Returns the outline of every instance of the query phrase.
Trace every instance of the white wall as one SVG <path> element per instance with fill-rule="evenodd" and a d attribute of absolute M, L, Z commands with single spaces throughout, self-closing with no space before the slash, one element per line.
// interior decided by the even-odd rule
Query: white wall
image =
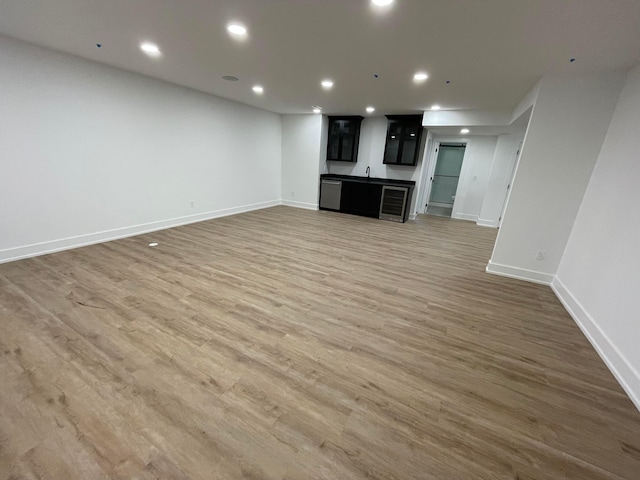
<path fill-rule="evenodd" d="M 500 135 L 498 138 L 487 184 L 486 192 L 483 199 L 478 221 L 479 225 L 494 227 L 498 226 L 500 217 L 502 212 L 508 188 L 517 156 L 517 152 L 520 145 L 524 138 L 524 132 L 508 134 Z"/>
<path fill-rule="evenodd" d="M 420 149 L 418 155 L 418 162 L 416 166 L 399 166 L 383 164 L 384 152 L 388 121 L 386 117 L 368 117 L 362 120 L 357 163 L 353 163 L 332 161 L 326 162 L 326 173 L 361 176 L 366 176 L 366 168 L 370 167 L 370 177 L 415 181 L 416 185 L 412 198 L 410 213 L 415 215 L 417 193 L 427 133 L 423 131 Z M 322 139 L 326 143 L 326 132 Z"/>
<path fill-rule="evenodd" d="M 430 128 L 451 126 L 458 127 L 467 126 L 465 127 L 507 125 L 511 123 L 510 118 L 511 114 L 508 112 L 484 111 L 462 110 L 463 111 L 451 110 L 437 110 L 439 111 L 428 110 L 423 113 L 423 126 Z"/>
<path fill-rule="evenodd" d="M 540 89 L 541 82 L 539 81 L 520 101 L 516 106 L 512 112 L 510 119 L 509 124 L 512 124 L 520 119 L 523 115 L 527 114 L 530 119 L 530 111 L 537 101 L 537 99 Z"/>
<path fill-rule="evenodd" d="M 478 219 L 486 190 L 497 141 L 497 136 L 472 136 L 468 137 L 454 205 L 452 213 L 452 218 L 474 221 Z"/>
<path fill-rule="evenodd" d="M 282 198 L 284 204 L 304 208 L 317 209 L 318 205 L 319 191 L 320 157 L 321 151 L 322 115 L 282 115 Z"/>
<path fill-rule="evenodd" d="M 550 283 L 558 267 L 589 178 L 611 119 L 624 79 L 622 71 L 587 75 L 546 76 L 542 79 L 526 135 L 509 201 L 487 271 L 543 283 Z M 545 260 L 536 260 L 537 250 L 545 250 Z"/>
<path fill-rule="evenodd" d="M 0 106 L 0 261 L 204 219 L 279 203 L 281 191 L 281 123 L 278 115 L 7 38 L 0 36 Z"/>
<path fill-rule="evenodd" d="M 631 72 L 621 95 L 578 214 L 553 284 L 553 288 L 604 358 L 640 410 L 640 309 L 638 301 L 640 284 L 640 134 L 640 66 Z"/>

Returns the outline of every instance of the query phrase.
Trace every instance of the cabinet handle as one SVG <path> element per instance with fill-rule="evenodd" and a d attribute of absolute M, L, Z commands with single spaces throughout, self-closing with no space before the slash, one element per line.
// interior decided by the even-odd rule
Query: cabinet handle
<path fill-rule="evenodd" d="M 333 181 L 323 180 L 322 183 L 325 184 L 339 185 L 343 182 L 339 181 Z"/>

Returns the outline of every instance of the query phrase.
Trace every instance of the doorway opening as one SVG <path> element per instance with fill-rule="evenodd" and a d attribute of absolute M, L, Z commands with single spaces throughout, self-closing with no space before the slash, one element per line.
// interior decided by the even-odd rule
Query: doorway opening
<path fill-rule="evenodd" d="M 434 173 L 431 179 L 431 185 L 430 192 L 425 213 L 432 215 L 451 217 L 455 200 L 458 184 L 466 147 L 466 144 L 441 143 L 438 149 L 438 153 Z"/>

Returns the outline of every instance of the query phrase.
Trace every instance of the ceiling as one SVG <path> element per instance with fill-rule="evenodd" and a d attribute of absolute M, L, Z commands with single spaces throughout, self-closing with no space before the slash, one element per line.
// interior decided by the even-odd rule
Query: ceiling
<path fill-rule="evenodd" d="M 510 111 L 543 74 L 551 72 L 582 71 L 628 67 L 640 62 L 640 0 L 397 0 L 388 8 L 375 7 L 365 0 L 0 0 L 0 33 L 37 44 L 279 113 L 310 113 L 312 105 L 320 105 L 325 113 L 363 114 L 368 105 L 376 107 L 376 114 L 421 112 L 437 102 L 444 109 Z M 245 41 L 234 40 L 225 29 L 229 21 L 241 21 L 250 31 Z M 157 42 L 163 55 L 150 59 L 138 49 L 141 41 Z M 430 78 L 422 83 L 415 83 L 412 76 L 418 71 L 428 72 Z M 330 92 L 322 89 L 319 82 L 327 77 L 336 82 Z M 258 83 L 265 88 L 264 94 L 256 96 L 251 87 Z M 223 81 L 224 74 L 239 77 L 238 82 Z"/>

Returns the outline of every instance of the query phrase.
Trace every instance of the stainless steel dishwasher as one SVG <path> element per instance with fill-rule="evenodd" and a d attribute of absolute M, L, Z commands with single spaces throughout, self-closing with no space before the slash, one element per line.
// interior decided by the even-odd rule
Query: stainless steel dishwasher
<path fill-rule="evenodd" d="M 342 189 L 342 181 L 327 179 L 321 179 L 320 206 L 321 209 L 340 210 L 340 206 Z"/>

